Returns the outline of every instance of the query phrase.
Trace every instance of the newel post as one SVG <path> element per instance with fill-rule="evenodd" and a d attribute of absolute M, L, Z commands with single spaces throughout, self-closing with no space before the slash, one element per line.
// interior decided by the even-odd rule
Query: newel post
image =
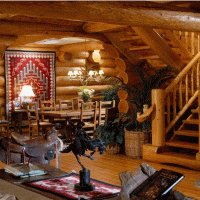
<path fill-rule="evenodd" d="M 164 98 L 164 90 L 162 89 L 153 89 L 151 93 L 152 95 L 152 105 L 155 105 L 155 108 L 152 114 L 152 146 L 160 147 L 165 145 L 165 115 Z"/>

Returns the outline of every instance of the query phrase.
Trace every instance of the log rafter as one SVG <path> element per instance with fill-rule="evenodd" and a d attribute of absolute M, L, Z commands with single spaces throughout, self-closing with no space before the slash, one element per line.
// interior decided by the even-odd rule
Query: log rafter
<path fill-rule="evenodd" d="M 75 20 L 91 22 L 97 22 L 115 24 L 119 25 L 140 26 L 144 26 L 160 28 L 167 29 L 179 30 L 192 31 L 200 31 L 200 14 L 193 9 L 185 9 L 183 13 L 179 7 L 174 7 L 170 8 L 170 6 L 164 8 L 158 7 L 151 8 L 147 6 L 134 7 L 134 2 L 124 3 L 126 2 L 115 2 L 111 4 L 110 2 L 82 2 L 78 1 L 72 2 L 64 1 L 66 2 L 51 2 L 51 4 L 48 2 L 7 2 L 1 2 L 0 9 L 1 14 L 15 14 L 34 17 L 54 18 L 56 19 Z"/>

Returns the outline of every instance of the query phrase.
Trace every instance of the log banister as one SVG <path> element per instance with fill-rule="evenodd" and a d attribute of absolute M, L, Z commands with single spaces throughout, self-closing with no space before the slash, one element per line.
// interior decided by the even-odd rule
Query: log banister
<path fill-rule="evenodd" d="M 200 51 L 190 62 L 176 77 L 170 85 L 165 89 L 164 93 L 165 97 L 169 92 L 171 92 L 173 89 L 180 81 L 184 76 L 191 68 L 199 58 L 200 56 Z"/>

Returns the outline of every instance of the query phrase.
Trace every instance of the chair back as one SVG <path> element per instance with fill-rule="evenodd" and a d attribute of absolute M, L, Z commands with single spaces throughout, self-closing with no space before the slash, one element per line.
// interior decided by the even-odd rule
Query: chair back
<path fill-rule="evenodd" d="M 56 105 L 55 100 L 42 100 L 40 101 L 41 111 L 56 111 Z M 44 120 L 45 122 L 45 118 L 44 115 L 41 116 L 43 122 Z"/>
<path fill-rule="evenodd" d="M 67 100 L 60 100 L 59 103 L 59 110 L 74 110 L 74 104 L 73 99 L 69 99 Z"/>
<path fill-rule="evenodd" d="M 34 122 L 38 122 L 36 123 L 39 124 L 39 120 L 38 107 L 38 103 L 36 102 L 30 102 L 32 103 L 27 103 L 27 114 L 29 125 Z"/>
<path fill-rule="evenodd" d="M 83 102 L 81 103 L 81 107 L 80 120 L 82 121 L 87 125 L 85 126 L 89 126 L 93 128 L 94 131 L 96 129 L 96 125 L 97 111 L 97 101 L 93 102 L 89 102 L 85 103 Z"/>
<path fill-rule="evenodd" d="M 80 98 L 77 98 L 77 109 L 81 109 L 81 104 L 85 102 Z"/>
<path fill-rule="evenodd" d="M 111 100 L 113 101 L 99 101 L 99 106 L 98 121 L 98 125 L 104 124 L 105 120 L 106 121 L 108 110 L 110 108 L 114 108 L 115 106 L 115 100 Z"/>

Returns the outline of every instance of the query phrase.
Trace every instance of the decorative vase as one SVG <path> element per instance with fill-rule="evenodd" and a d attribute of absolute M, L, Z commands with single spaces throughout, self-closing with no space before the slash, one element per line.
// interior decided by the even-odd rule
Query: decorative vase
<path fill-rule="evenodd" d="M 143 145 L 150 142 L 150 134 L 149 132 L 135 131 L 129 131 L 125 129 L 125 152 L 127 156 L 134 158 L 142 158 L 143 152 Z"/>

